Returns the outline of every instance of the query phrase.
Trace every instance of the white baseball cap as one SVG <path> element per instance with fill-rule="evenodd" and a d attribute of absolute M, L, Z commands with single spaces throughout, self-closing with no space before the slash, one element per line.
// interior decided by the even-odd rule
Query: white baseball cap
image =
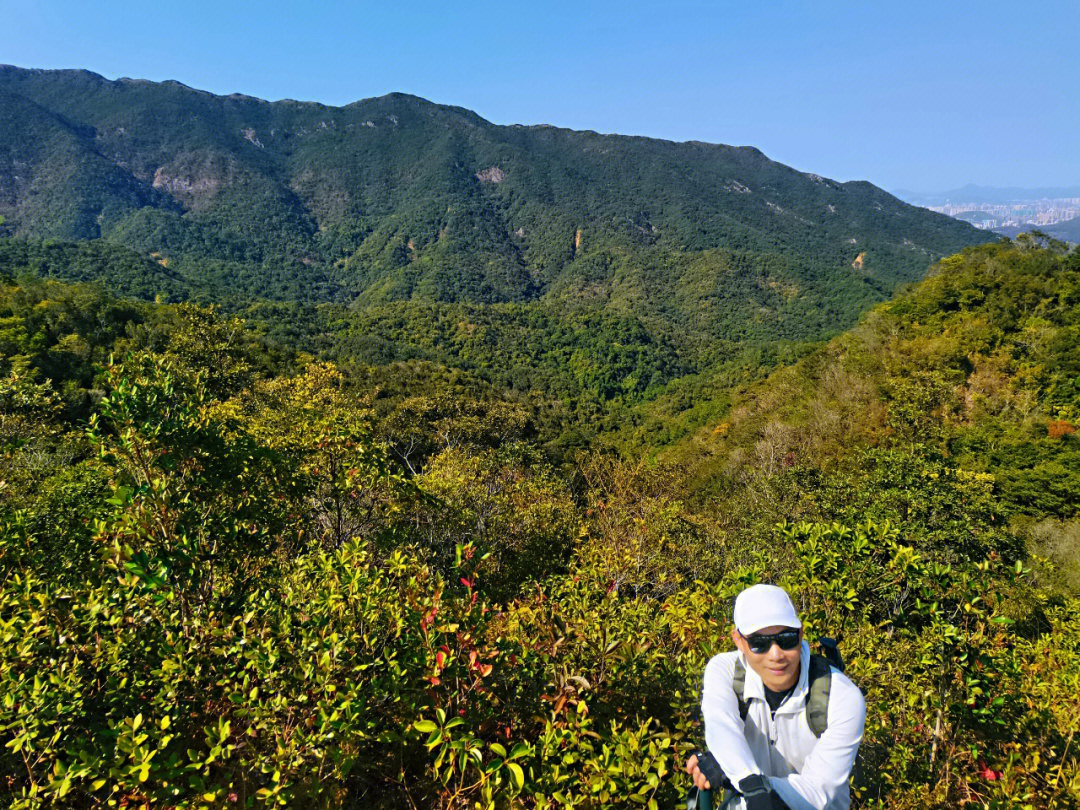
<path fill-rule="evenodd" d="M 801 629 L 802 625 L 789 596 L 782 588 L 774 585 L 759 584 L 748 587 L 736 597 L 734 609 L 734 624 L 741 635 L 746 636 L 767 627 L 778 626 Z"/>

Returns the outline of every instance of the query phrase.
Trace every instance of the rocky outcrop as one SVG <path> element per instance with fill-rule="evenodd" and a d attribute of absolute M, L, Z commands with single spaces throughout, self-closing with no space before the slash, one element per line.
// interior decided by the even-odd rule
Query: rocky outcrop
<path fill-rule="evenodd" d="M 224 183 L 221 176 L 217 173 L 187 172 L 162 166 L 155 171 L 152 182 L 152 186 L 167 193 L 187 208 L 193 210 L 200 210 L 208 205 Z"/>
<path fill-rule="evenodd" d="M 490 183 L 497 184 L 502 182 L 506 179 L 506 174 L 499 167 L 493 166 L 475 173 L 477 178 L 481 183 Z"/>
<path fill-rule="evenodd" d="M 164 167 L 159 167 L 155 173 L 152 184 L 154 188 L 162 189 L 171 194 L 212 193 L 219 189 L 220 181 L 215 177 L 194 177 L 174 176 L 169 174 Z"/>

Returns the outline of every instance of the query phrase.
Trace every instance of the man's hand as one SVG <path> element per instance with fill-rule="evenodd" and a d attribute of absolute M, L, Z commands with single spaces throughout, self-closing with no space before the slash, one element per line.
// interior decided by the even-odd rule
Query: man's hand
<path fill-rule="evenodd" d="M 727 786 L 726 778 L 715 757 L 710 752 L 698 752 L 687 759 L 686 770 L 691 776 L 696 787 L 703 790 L 721 789 Z"/>
<path fill-rule="evenodd" d="M 698 756 L 695 754 L 689 757 L 686 763 L 686 771 L 692 778 L 693 784 L 700 789 L 705 790 L 711 789 L 711 785 L 708 779 L 702 772 L 699 767 Z"/>

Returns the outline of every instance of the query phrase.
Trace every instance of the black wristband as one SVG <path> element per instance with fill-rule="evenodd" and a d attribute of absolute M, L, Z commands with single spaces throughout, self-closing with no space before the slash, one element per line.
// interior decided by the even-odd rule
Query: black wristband
<path fill-rule="evenodd" d="M 751 796 L 767 792 L 771 789 L 763 776 L 759 774 L 751 774 L 740 781 L 738 787 L 739 792 L 745 796 Z"/>
<path fill-rule="evenodd" d="M 739 792 L 743 797 L 745 810 L 773 810 L 776 806 L 775 801 L 778 797 L 774 794 L 767 780 L 761 774 L 751 774 L 740 781 L 738 787 Z"/>

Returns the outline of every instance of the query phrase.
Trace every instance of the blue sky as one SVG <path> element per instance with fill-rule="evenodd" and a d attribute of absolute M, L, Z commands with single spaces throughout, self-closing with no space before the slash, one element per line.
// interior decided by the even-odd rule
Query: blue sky
<path fill-rule="evenodd" d="M 561 2 L 352 2 L 297 3 L 188 0 L 183 3 L 0 0 L 0 61 L 26 67 L 90 69 L 111 78 L 173 79 L 217 93 L 241 92 L 269 99 L 294 98 L 336 105 L 397 90 L 468 108 L 497 123 L 547 123 L 579 129 L 756 146 L 778 161 L 841 180 L 866 179 L 888 189 L 941 190 L 965 184 L 1029 186 L 1080 185 L 1080 2 L 771 2 Z"/>

